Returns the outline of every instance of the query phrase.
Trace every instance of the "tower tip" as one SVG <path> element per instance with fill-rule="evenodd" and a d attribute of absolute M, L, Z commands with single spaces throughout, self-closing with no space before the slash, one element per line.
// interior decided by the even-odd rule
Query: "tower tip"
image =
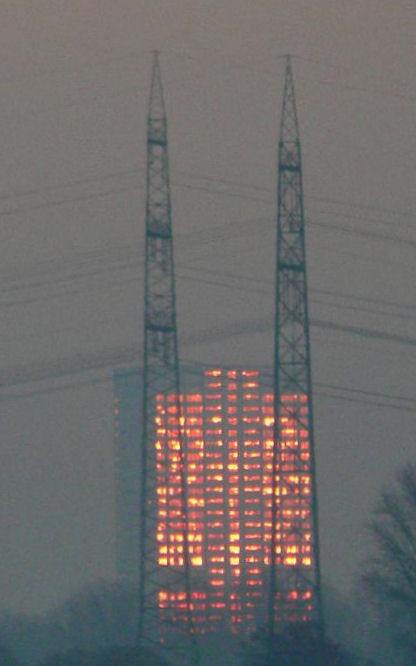
<path fill-rule="evenodd" d="M 149 106 L 149 117 L 159 119 L 165 116 L 165 108 L 163 92 L 161 72 L 159 60 L 160 52 L 159 50 L 152 50 L 153 58 L 151 84 Z"/>

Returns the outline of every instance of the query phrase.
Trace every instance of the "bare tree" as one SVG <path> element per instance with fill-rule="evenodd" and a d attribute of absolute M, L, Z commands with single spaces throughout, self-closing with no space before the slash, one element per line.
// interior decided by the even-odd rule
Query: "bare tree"
<path fill-rule="evenodd" d="M 364 579 L 367 589 L 385 601 L 393 601 L 399 604 L 416 618 L 416 465 L 408 465 L 397 474 L 396 486 L 392 489 L 383 491 L 370 524 L 370 529 L 377 547 L 377 554 L 369 560 Z"/>
<path fill-rule="evenodd" d="M 414 637 L 416 633 L 416 464 L 407 464 L 396 476 L 395 484 L 390 488 L 382 492 L 369 527 L 375 546 L 375 554 L 367 561 L 363 577 L 363 583 L 373 599 L 378 602 L 384 616 L 391 619 L 390 624 L 398 647 L 403 648 L 414 659 L 416 655 L 416 643 Z"/>

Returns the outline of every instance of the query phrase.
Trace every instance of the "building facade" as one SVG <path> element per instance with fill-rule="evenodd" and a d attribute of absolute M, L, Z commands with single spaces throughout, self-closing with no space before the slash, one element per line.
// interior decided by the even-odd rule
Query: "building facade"
<path fill-rule="evenodd" d="M 155 438 L 158 521 L 156 534 L 158 563 L 162 570 L 183 567 L 187 547 L 191 568 L 191 589 L 158 593 L 161 612 L 171 612 L 174 621 L 186 621 L 188 603 L 195 629 L 201 634 L 227 627 L 231 633 L 251 632 L 263 624 L 267 615 L 267 597 L 271 557 L 275 558 L 276 570 L 293 568 L 304 573 L 302 584 L 278 588 L 276 593 L 283 620 L 307 621 L 312 617 L 314 592 L 307 582 L 313 562 L 310 501 L 311 481 L 308 430 L 302 427 L 302 421 L 307 421 L 307 405 L 305 395 L 282 396 L 286 406 L 278 461 L 273 462 L 274 420 L 274 397 L 266 378 L 257 370 L 216 368 L 193 376 L 194 388 L 185 390 L 180 397 L 181 415 L 177 414 L 177 396 L 159 394 L 155 407 Z M 130 496 L 122 497 L 119 492 L 118 503 L 131 503 L 129 511 L 118 510 L 124 521 L 120 526 L 120 538 L 124 535 L 126 552 L 134 541 L 137 522 L 132 515 L 137 507 Z M 128 484 L 131 478 L 121 473 L 122 458 L 128 449 L 123 447 L 123 405 L 118 394 L 118 457 L 119 479 Z M 121 546 L 118 553 L 120 566 L 129 561 Z M 184 440 L 185 457 L 180 456 L 180 438 Z"/>
<path fill-rule="evenodd" d="M 113 413 L 115 456 L 115 499 L 116 517 L 115 562 L 117 574 L 124 578 L 137 579 L 139 550 L 140 504 L 141 430 L 142 396 L 142 375 L 137 368 L 114 371 L 113 379 Z"/>

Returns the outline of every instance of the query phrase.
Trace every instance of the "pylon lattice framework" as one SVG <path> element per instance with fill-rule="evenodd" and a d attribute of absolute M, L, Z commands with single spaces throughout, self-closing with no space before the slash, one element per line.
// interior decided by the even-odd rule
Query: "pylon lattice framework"
<path fill-rule="evenodd" d="M 323 629 L 318 535 L 316 479 L 315 475 L 310 346 L 305 253 L 305 226 L 302 181 L 301 153 L 291 60 L 287 56 L 278 155 L 277 267 L 276 274 L 274 386 L 275 406 L 271 558 L 271 569 L 269 607 L 269 632 L 273 637 L 288 622 L 302 622 L 313 623 L 322 635 Z M 284 566 L 283 553 L 290 554 Z"/>
<path fill-rule="evenodd" d="M 178 664 L 197 664 L 197 656 L 191 630 L 191 617 L 188 612 L 188 621 L 177 626 L 173 614 L 163 608 L 162 599 L 183 590 L 189 599 L 189 571 L 186 539 L 187 527 L 186 491 L 183 476 L 183 433 L 180 424 L 180 393 L 172 228 L 168 157 L 167 123 L 158 55 L 154 54 L 147 127 L 146 249 L 145 272 L 145 311 L 143 377 L 144 384 L 143 401 L 141 504 L 139 591 L 138 645 L 161 653 Z M 168 484 L 168 479 L 162 479 L 157 465 L 155 445 L 156 440 L 155 421 L 156 397 L 163 394 L 175 397 L 171 408 L 176 422 L 171 433 L 177 443 L 178 467 L 182 477 L 181 490 L 177 498 L 183 535 L 183 552 L 177 567 L 160 567 L 158 560 L 158 549 L 156 537 L 158 518 L 157 489 Z"/>

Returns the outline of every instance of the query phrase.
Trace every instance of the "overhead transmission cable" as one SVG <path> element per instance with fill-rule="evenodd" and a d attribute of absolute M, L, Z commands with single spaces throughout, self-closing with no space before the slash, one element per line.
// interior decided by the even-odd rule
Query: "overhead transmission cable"
<path fill-rule="evenodd" d="M 119 194 L 138 189 L 138 183 L 127 187 L 121 187 L 99 192 L 81 194 L 54 201 L 46 202 L 0 211 L 0 217 L 8 216 L 60 206 L 82 201 L 87 201 Z M 173 183 L 174 186 L 216 195 L 264 202 L 274 206 L 274 201 L 272 197 L 261 197 L 239 192 L 231 192 L 226 190 L 200 186 L 189 183 Z M 309 225 L 316 226 L 323 226 L 333 231 L 338 231 L 354 233 L 368 237 L 368 233 L 375 238 L 397 242 L 416 244 L 416 241 L 398 236 L 385 236 L 380 232 L 372 232 L 339 225 L 331 225 L 327 227 L 326 223 L 309 220 Z M 363 220 L 374 224 L 391 225 L 396 223 L 363 216 L 351 215 L 344 212 L 330 211 L 316 211 L 326 215 L 345 217 L 352 219 Z M 114 178 L 123 174 L 134 175 L 134 169 L 113 174 Z M 262 191 L 269 191 L 264 188 L 250 187 Z M 323 203 L 328 201 L 324 199 L 318 199 Z M 103 178 L 110 178 L 113 176 L 109 175 Z M 72 182 L 80 184 L 79 180 Z M 30 190 L 26 192 L 34 192 L 37 190 Z M 55 186 L 60 190 L 62 186 Z M 7 199 L 10 195 L 3 195 Z"/>
<path fill-rule="evenodd" d="M 93 277 L 117 273 L 128 270 L 136 270 L 140 264 L 139 255 L 136 260 L 118 264 L 112 261 L 110 266 L 97 268 L 67 276 L 59 277 L 55 276 L 46 280 L 36 281 L 30 284 L 17 284 L 10 287 L 11 291 L 32 289 L 51 285 L 55 287 L 59 284 L 67 285 L 69 283 Z M 212 274 L 223 277 L 227 277 L 254 284 L 258 283 L 268 287 L 272 285 L 270 281 L 253 278 L 219 270 L 215 271 L 182 265 L 178 267 L 189 273 L 198 273 L 197 277 L 192 277 L 193 282 L 203 283 L 239 291 L 249 291 L 266 295 L 270 293 L 268 289 L 251 286 L 243 286 L 227 281 L 201 278 L 201 274 Z M 0 303 L 3 307 L 34 302 L 71 295 L 76 295 L 88 290 L 118 287 L 127 283 L 138 281 L 140 277 L 136 276 L 131 278 L 124 278 L 117 281 L 94 283 L 88 287 L 80 287 L 63 291 L 59 291 L 52 294 L 43 294 L 27 298 L 17 298 Z M 414 311 L 416 306 L 392 302 L 381 299 L 374 299 L 354 296 L 328 290 L 311 289 L 312 293 L 318 293 L 328 296 L 339 298 L 348 298 L 361 303 L 372 303 L 385 305 L 389 307 L 404 308 Z M 361 311 L 379 316 L 406 319 L 411 319 L 412 316 L 385 311 L 338 303 L 332 303 L 325 301 L 314 299 L 315 304 L 341 309 L 355 311 Z M 177 278 L 186 280 L 190 278 L 180 272 Z"/>
<path fill-rule="evenodd" d="M 137 175 L 144 171 L 144 167 L 134 166 L 122 170 L 93 176 L 86 175 L 81 178 L 70 180 L 62 183 L 45 185 L 44 186 L 7 194 L 0 194 L 0 201 L 5 201 L 32 196 L 48 192 L 82 186 L 89 183 L 111 180 L 127 176 Z M 404 211 L 377 206 L 330 198 L 325 198 L 309 195 L 305 199 L 327 204 L 373 211 L 394 216 L 395 220 L 388 221 L 360 216 L 357 219 L 378 223 L 397 224 L 397 216 L 416 218 L 416 211 Z M 243 182 L 235 180 L 204 175 L 198 175 L 182 170 L 177 170 L 187 178 L 227 185 L 272 195 L 273 191 L 269 188 L 250 183 Z M 49 206 L 61 205 L 61 201 L 43 202 L 45 207 Z M 327 213 L 335 216 L 344 216 L 348 214 L 334 211 Z M 192 187 L 192 184 L 177 184 L 178 187 Z M 261 200 L 268 203 L 274 203 L 272 199 L 266 198 Z M 100 192 L 91 195 L 95 197 L 102 196 Z M 229 193 L 234 196 L 241 196 L 241 193 Z M 7 215 L 16 211 L 3 211 Z M 137 182 L 134 187 L 140 189 Z M 326 215 L 327 211 L 318 211 Z M 206 191 L 211 192 L 208 187 Z M 215 189 L 214 193 L 219 194 Z M 4 214 L 0 210 L 0 215 Z M 413 229 L 413 225 L 408 226 Z M 107 195 L 104 191 L 103 196 Z M 224 195 L 228 193 L 223 191 Z M 63 203 L 67 203 L 66 199 Z"/>
<path fill-rule="evenodd" d="M 315 387 L 329 388 L 338 393 L 317 390 L 313 391 L 315 395 L 338 400 L 350 401 L 372 406 L 403 411 L 415 411 L 412 405 L 416 405 L 416 399 L 407 396 L 390 394 L 381 392 L 342 386 L 319 382 L 314 382 Z M 113 380 L 112 375 L 108 375 L 103 377 L 93 377 L 89 379 L 70 382 L 62 385 L 37 389 L 23 392 L 15 393 L 0 394 L 0 401 L 5 401 L 26 398 L 30 398 L 35 396 L 58 392 L 94 385 L 110 383 Z M 361 394 L 367 397 L 380 397 L 392 401 L 398 402 L 400 404 L 393 404 L 390 402 L 384 402 L 368 400 L 362 398 L 352 397 L 357 394 Z M 195 372 L 199 371 L 201 363 L 191 362 L 187 361 L 188 365 L 194 366 Z M 77 374 L 83 371 L 77 370 L 69 374 Z M 211 367 L 212 364 L 205 363 L 205 367 Z M 339 390 L 348 395 L 339 395 Z M 108 365 L 101 366 L 105 369 Z M 85 372 L 91 371 L 86 368 Z M 45 378 L 42 381 L 49 379 Z"/>

